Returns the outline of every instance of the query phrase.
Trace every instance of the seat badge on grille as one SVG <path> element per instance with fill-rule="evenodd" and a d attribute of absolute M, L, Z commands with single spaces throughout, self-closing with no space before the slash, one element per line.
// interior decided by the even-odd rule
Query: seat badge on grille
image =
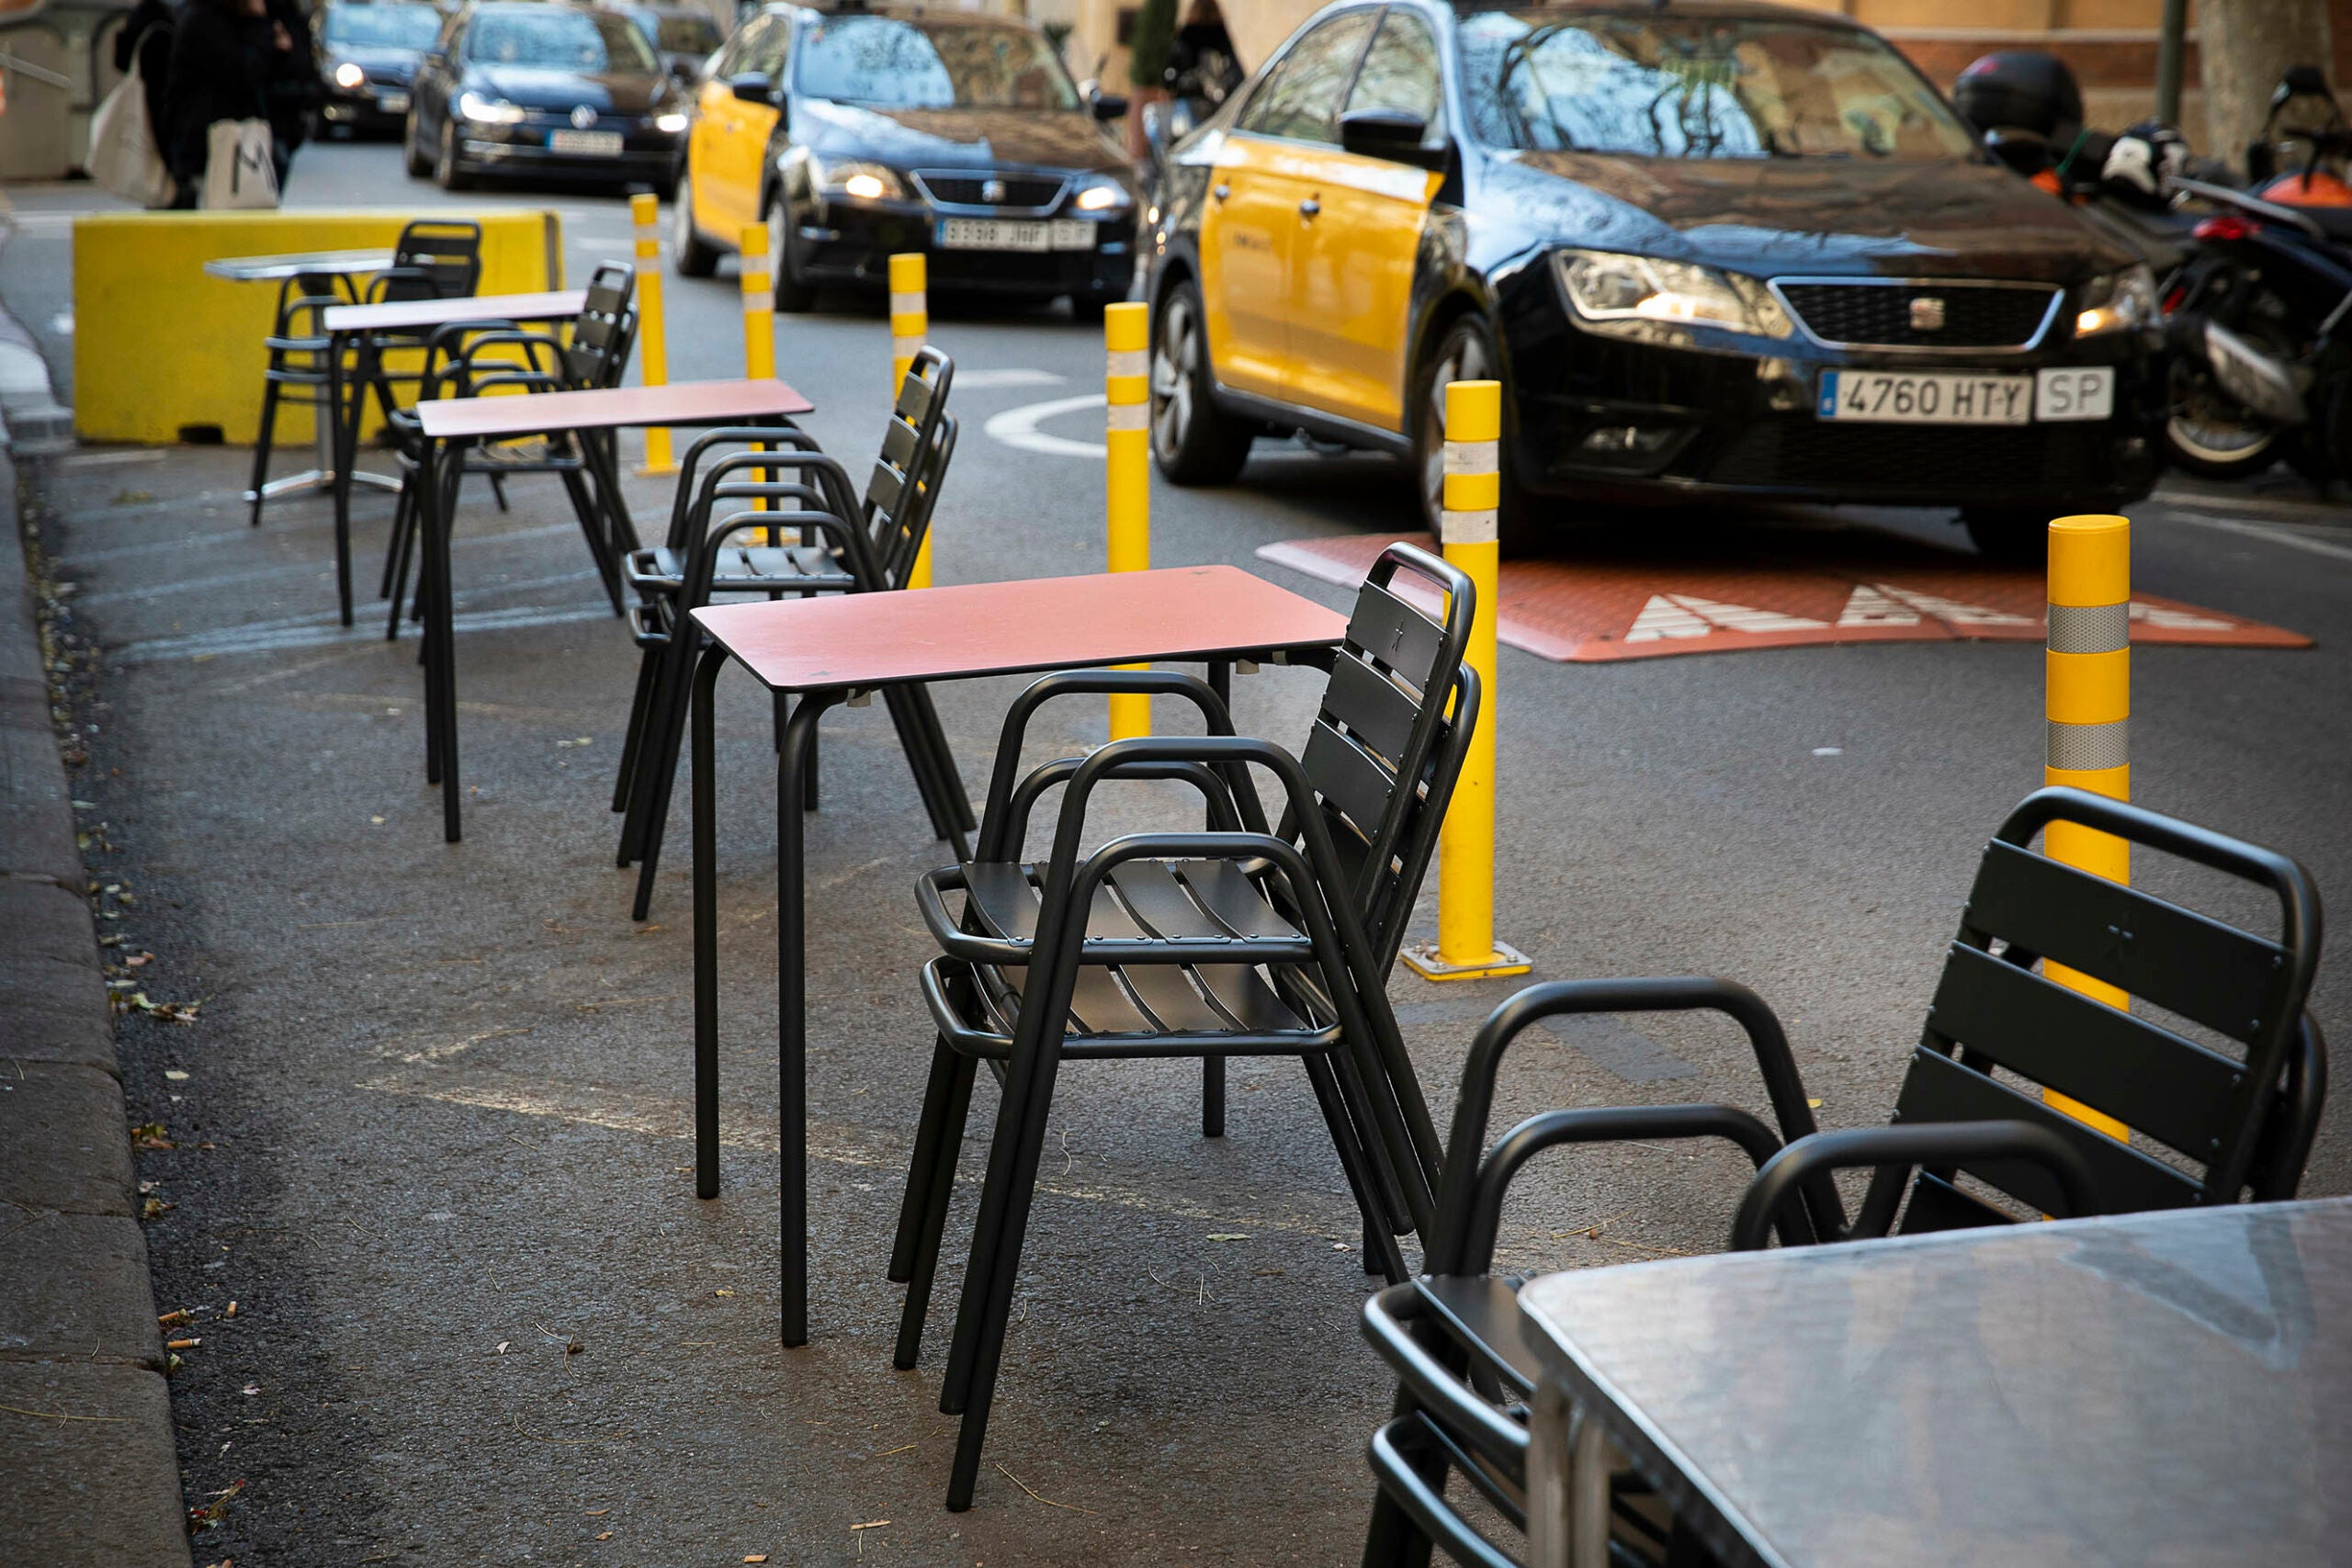
<path fill-rule="evenodd" d="M 582 105 L 574 107 L 571 112 L 570 118 L 572 125 L 577 129 L 584 130 L 594 126 L 599 118 L 597 110 L 588 105 Z"/>
<path fill-rule="evenodd" d="M 1908 323 L 1913 332 L 1939 332 L 1946 325 L 1946 308 L 1944 299 L 1938 297 L 1916 296 L 1908 301 Z"/>
<path fill-rule="evenodd" d="M 990 177 L 982 182 L 980 192 L 983 203 L 990 205 L 1003 204 L 1008 195 L 1008 186 L 1001 178 Z"/>

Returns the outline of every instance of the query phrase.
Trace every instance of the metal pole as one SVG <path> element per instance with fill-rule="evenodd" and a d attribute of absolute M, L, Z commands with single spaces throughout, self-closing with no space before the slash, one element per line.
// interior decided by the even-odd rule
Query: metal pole
<path fill-rule="evenodd" d="M 1148 307 L 1142 303 L 1117 303 L 1105 309 L 1106 375 L 1106 568 L 1111 572 L 1142 571 L 1149 568 L 1149 451 L 1148 379 Z M 1149 697 L 1143 694 L 1119 693 L 1109 695 L 1109 735 L 1113 740 L 1150 734 Z"/>
<path fill-rule="evenodd" d="M 643 386 L 657 387 L 667 384 L 666 344 L 658 227 L 658 198 L 650 192 L 639 192 L 631 197 L 637 265 L 635 294 L 638 306 L 640 371 Z M 669 428 L 652 425 L 645 431 L 645 463 L 638 471 L 643 475 L 663 475 L 676 472 Z"/>
<path fill-rule="evenodd" d="M 2185 39 L 2188 0 L 2163 0 L 2156 71 L 2156 118 L 2164 125 L 2177 127 L 2179 123 L 2185 60 Z"/>
<path fill-rule="evenodd" d="M 2120 800 L 2130 799 L 2129 722 L 2130 524 L 2123 516 L 2095 514 L 2058 518 L 2049 525 L 2045 784 L 2073 786 Z M 2129 842 L 2078 824 L 2052 822 L 2045 832 L 2045 852 L 2052 859 L 2118 883 L 2130 883 Z M 2129 1009 L 2129 995 L 2105 982 L 2045 959 L 2045 977 L 2117 1008 Z M 2125 1124 L 2047 1089 L 2045 1101 L 2117 1138 L 2129 1138 Z"/>
<path fill-rule="evenodd" d="M 888 267 L 890 323 L 893 366 L 891 394 L 895 400 L 917 354 L 928 337 L 927 263 L 923 253 L 893 254 Z M 928 588 L 933 582 L 933 533 L 927 529 L 908 579 L 908 588 Z"/>
<path fill-rule="evenodd" d="M 1478 676 L 1482 696 L 1477 724 L 1442 827 L 1440 843 L 1439 935 L 1433 953 L 1426 944 L 1404 955 L 1415 970 L 1430 980 L 1488 978 L 1527 974 L 1532 966 L 1523 954 L 1493 938 L 1498 636 L 1500 387 L 1497 381 L 1453 381 L 1445 388 L 1445 431 L 1442 537 L 1444 558 L 1470 577 L 1476 597 L 1467 660 Z"/>

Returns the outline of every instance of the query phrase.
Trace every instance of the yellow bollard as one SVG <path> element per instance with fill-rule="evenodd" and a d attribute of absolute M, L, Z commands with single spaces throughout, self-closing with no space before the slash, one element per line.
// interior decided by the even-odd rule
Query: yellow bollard
<path fill-rule="evenodd" d="M 927 262 L 923 253 L 893 254 L 888 264 L 889 304 L 893 365 L 890 394 L 895 400 L 915 357 L 928 336 L 927 289 Z M 907 581 L 910 588 L 929 588 L 933 580 L 933 552 L 931 532 L 927 531 Z"/>
<path fill-rule="evenodd" d="M 1106 375 L 1106 476 L 1107 570 L 1112 572 L 1139 571 L 1149 569 L 1148 306 L 1142 303 L 1116 303 L 1105 309 Z M 1143 694 L 1114 694 L 1109 696 L 1109 737 L 1114 740 L 1151 734 L 1149 697 Z"/>
<path fill-rule="evenodd" d="M 1466 658 L 1478 676 L 1483 699 L 1478 722 L 1440 836 L 1439 939 L 1408 947 L 1404 958 L 1423 978 L 1434 981 L 1499 977 L 1530 973 L 1530 960 L 1493 936 L 1498 638 L 1500 386 L 1488 380 L 1449 383 L 1446 389 L 1442 541 L 1444 557 L 1471 579 L 1476 603 Z"/>
<path fill-rule="evenodd" d="M 2072 786 L 2120 800 L 2130 799 L 2129 720 L 2130 524 L 2124 516 L 2094 514 L 2059 518 L 2049 526 L 2045 784 Z M 2074 823 L 2056 822 L 2045 831 L 2045 851 L 2052 859 L 2119 883 L 2130 882 L 2129 843 L 2120 838 Z M 2045 977 L 2115 1007 L 2129 1009 L 2129 996 L 2105 982 L 2045 960 Z M 2125 1124 L 2064 1096 L 2045 1089 L 2045 1101 L 2116 1137 L 2129 1139 Z"/>
<path fill-rule="evenodd" d="M 639 338 L 641 381 L 647 388 L 667 385 L 666 350 L 658 229 L 658 198 L 650 192 L 641 192 L 631 196 L 637 268 L 635 297 L 639 312 Z M 671 433 L 667 427 L 650 426 L 645 432 L 645 463 L 638 471 L 646 476 L 675 473 L 677 466 L 673 456 Z"/>
<path fill-rule="evenodd" d="M 767 224 L 761 222 L 745 225 L 741 233 L 741 281 L 745 337 L 745 376 L 751 379 L 772 378 L 775 376 L 773 279 L 770 268 L 770 239 Z"/>

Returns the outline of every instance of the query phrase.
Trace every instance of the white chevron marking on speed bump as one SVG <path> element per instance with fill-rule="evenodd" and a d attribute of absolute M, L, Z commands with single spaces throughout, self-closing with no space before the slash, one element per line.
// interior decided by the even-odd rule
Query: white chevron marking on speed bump
<path fill-rule="evenodd" d="M 1915 626 L 1929 616 L 1951 626 L 2034 626 L 2040 623 L 2030 617 L 1883 582 L 1856 584 L 1837 623 L 1839 627 Z"/>
<path fill-rule="evenodd" d="M 1631 643 L 1706 636 L 1716 630 L 1764 633 L 1826 629 L 1828 623 L 1752 607 L 1721 603 L 1690 595 L 1652 594 L 1623 640 Z"/>

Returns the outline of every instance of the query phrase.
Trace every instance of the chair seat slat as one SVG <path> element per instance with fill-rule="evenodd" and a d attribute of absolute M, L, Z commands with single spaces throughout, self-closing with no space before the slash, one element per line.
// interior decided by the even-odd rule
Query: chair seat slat
<path fill-rule="evenodd" d="M 1965 913 L 1966 924 L 2113 984 L 2132 995 L 2242 1041 L 2276 1021 L 2267 1014 L 2283 976 L 2283 955 L 2276 944 L 2128 886 L 2062 864 L 2029 850 L 1997 840 L 1987 846 Z"/>
<path fill-rule="evenodd" d="M 2201 1186 L 2178 1171 L 2033 1098 L 2030 1098 L 1926 1046 L 1916 1049 L 1898 1100 L 1895 1120 L 1905 1124 L 2012 1119 L 2048 1128 L 2073 1145 L 2089 1165 L 2102 1210 L 2111 1213 L 2153 1211 L 2188 1206 L 2199 1201 Z M 1967 1167 L 1969 1173 L 2043 1213 L 2065 1213 L 2064 1197 L 2054 1179 L 2040 1167 L 2011 1161 L 1987 1161 Z"/>

